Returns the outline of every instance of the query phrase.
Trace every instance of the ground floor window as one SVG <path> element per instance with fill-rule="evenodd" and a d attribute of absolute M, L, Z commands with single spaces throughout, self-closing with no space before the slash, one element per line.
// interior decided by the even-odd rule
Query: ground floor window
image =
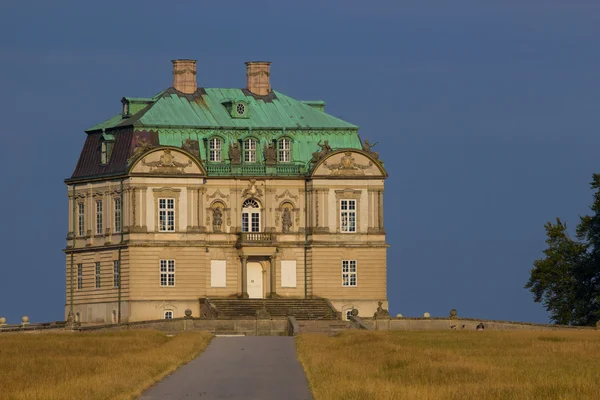
<path fill-rule="evenodd" d="M 83 266 L 82 264 L 78 264 L 77 269 L 77 289 L 79 290 L 83 289 Z"/>
<path fill-rule="evenodd" d="M 173 317 L 173 311 L 171 310 L 165 310 L 164 315 L 164 319 L 172 319 Z"/>
<path fill-rule="evenodd" d="M 348 310 L 346 312 L 346 320 L 350 320 L 350 318 L 352 315 L 352 309 Z"/>
<path fill-rule="evenodd" d="M 175 286 L 175 260 L 160 260 L 160 286 Z"/>
<path fill-rule="evenodd" d="M 342 260 L 342 283 L 344 287 L 353 287 L 357 286 L 357 265 L 356 260 Z"/>

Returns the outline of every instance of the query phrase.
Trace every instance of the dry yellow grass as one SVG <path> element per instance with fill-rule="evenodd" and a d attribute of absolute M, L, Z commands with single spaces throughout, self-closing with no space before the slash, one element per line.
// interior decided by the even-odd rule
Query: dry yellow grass
<path fill-rule="evenodd" d="M 50 333 L 4 334 L 0 335 L 0 398 L 8 400 L 17 399 L 21 400 L 98 399 L 131 399 L 136 397 L 146 388 L 176 369 L 180 365 L 193 359 L 207 346 L 212 335 L 204 333 L 185 333 L 172 337 L 153 331 L 130 331 L 128 332 L 74 334 L 70 333 Z"/>
<path fill-rule="evenodd" d="M 316 400 L 342 399 L 346 400 L 359 399 L 478 399 L 600 399 L 600 331 L 556 332 L 453 332 L 348 332 L 336 337 L 310 334 L 298 336 L 297 345 L 299 358 L 304 367 Z"/>

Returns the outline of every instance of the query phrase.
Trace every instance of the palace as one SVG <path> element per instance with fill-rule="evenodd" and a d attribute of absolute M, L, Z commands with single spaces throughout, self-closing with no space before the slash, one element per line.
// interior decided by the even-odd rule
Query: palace
<path fill-rule="evenodd" d="M 344 318 L 350 310 L 357 309 L 360 315 L 373 315 L 380 301 L 387 307 L 386 276 L 386 239 L 383 221 L 383 190 L 387 171 L 367 140 L 361 143 L 356 126 L 326 113 L 324 101 L 299 101 L 271 89 L 270 62 L 246 62 L 246 89 L 198 88 L 195 60 L 173 60 L 173 85 L 150 98 L 122 97 L 122 112 L 86 130 L 87 137 L 73 175 L 65 181 L 68 189 L 69 215 L 66 255 L 66 297 L 65 316 L 83 323 L 110 323 L 183 317 L 186 310 L 198 318 L 204 299 L 326 299 Z"/>

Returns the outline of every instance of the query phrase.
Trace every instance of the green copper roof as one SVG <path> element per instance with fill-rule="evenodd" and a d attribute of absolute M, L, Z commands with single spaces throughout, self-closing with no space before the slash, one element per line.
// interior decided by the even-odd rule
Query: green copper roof
<path fill-rule="evenodd" d="M 90 128 L 87 131 L 132 125 L 139 127 L 166 127 L 222 129 L 292 129 L 359 130 L 357 126 L 323 112 L 321 102 L 302 102 L 275 91 L 270 96 L 256 97 L 244 89 L 218 89 L 214 88 L 200 89 L 193 95 L 184 95 L 170 88 L 149 99 L 124 98 L 134 100 L 152 101 L 144 109 L 131 108 L 132 116 L 124 119 L 120 114 Z M 248 118 L 233 118 L 227 107 L 227 103 L 244 101 L 248 108 Z"/>

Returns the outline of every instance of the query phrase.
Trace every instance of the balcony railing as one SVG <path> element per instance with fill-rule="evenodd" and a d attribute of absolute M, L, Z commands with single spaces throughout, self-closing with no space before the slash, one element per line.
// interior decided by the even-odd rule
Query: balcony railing
<path fill-rule="evenodd" d="M 262 244 L 271 244 L 275 243 L 276 239 L 276 235 L 272 233 L 260 232 L 243 232 L 239 234 L 239 244 L 243 245 Z"/>
<path fill-rule="evenodd" d="M 235 165 L 223 163 L 206 163 L 205 165 L 208 175 L 215 176 L 274 176 L 295 176 L 304 174 L 304 170 L 300 165 L 283 163 L 274 165 L 254 164 L 241 164 Z"/>

